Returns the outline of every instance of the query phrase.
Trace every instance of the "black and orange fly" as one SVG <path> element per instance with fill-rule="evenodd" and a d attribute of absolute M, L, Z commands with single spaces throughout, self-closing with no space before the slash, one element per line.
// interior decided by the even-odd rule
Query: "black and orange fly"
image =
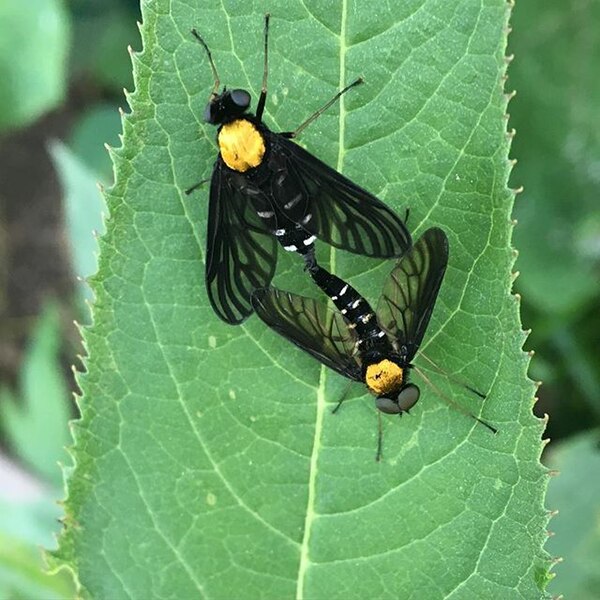
<path fill-rule="evenodd" d="M 343 89 L 292 132 L 274 133 L 263 123 L 263 115 L 267 94 L 269 14 L 265 16 L 264 35 L 264 69 L 262 87 L 255 114 L 249 112 L 251 97 L 247 90 L 220 88 L 220 80 L 209 47 L 195 29 L 191 33 L 205 49 L 214 77 L 214 85 L 204 115 L 205 122 L 218 126 L 217 138 L 219 153 L 211 176 L 205 272 L 208 296 L 213 309 L 220 318 L 230 324 L 240 324 L 252 313 L 251 291 L 269 285 L 275 272 L 278 241 L 286 250 L 300 253 L 310 263 L 314 254 L 314 241 L 319 239 L 335 247 L 366 256 L 384 258 L 402 256 L 411 246 L 411 237 L 403 221 L 380 200 L 312 155 L 291 140 L 349 89 L 360 83 L 360 79 Z M 190 193 L 201 184 L 197 184 L 185 192 Z"/>
<path fill-rule="evenodd" d="M 440 228 L 432 228 L 427 230 L 407 253 L 398 261 L 386 280 L 376 311 L 351 285 L 314 263 L 308 268 L 312 278 L 333 302 L 338 311 L 331 311 L 325 303 L 279 290 L 273 287 L 256 290 L 252 297 L 253 306 L 257 314 L 268 326 L 330 368 L 352 380 L 364 383 L 376 397 L 375 403 L 379 411 L 390 414 L 401 414 L 408 411 L 419 401 L 420 391 L 417 385 L 409 381 L 410 370 L 416 368 L 412 363 L 426 332 L 448 262 L 448 239 Z M 453 401 L 445 397 L 420 370 L 420 375 L 448 402 L 463 412 Z M 467 414 L 495 433 L 495 428 L 471 414 Z M 485 395 L 469 386 L 464 386 L 483 399 Z M 435 370 L 442 371 L 430 359 L 426 359 Z M 380 435 L 377 456 L 381 455 Z"/>

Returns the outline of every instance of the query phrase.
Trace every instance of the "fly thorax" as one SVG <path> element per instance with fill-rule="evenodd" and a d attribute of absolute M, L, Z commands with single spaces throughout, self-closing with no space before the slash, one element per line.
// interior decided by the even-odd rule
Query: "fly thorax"
<path fill-rule="evenodd" d="M 223 125 L 220 129 L 218 135 L 218 143 L 221 155 L 226 165 L 233 170 L 239 172 L 243 173 L 252 168 L 258 167 L 262 162 L 265 152 L 265 142 L 262 135 L 253 123 L 245 119 L 237 119 Z"/>
<path fill-rule="evenodd" d="M 376 363 L 371 364 L 366 368 L 365 383 L 372 392 L 378 395 L 391 393 L 400 389 L 403 382 L 403 369 L 394 362 L 388 359 L 384 359 Z"/>

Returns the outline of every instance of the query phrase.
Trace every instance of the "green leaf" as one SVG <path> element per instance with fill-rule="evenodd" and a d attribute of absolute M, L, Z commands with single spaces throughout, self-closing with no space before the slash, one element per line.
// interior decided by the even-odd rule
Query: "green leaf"
<path fill-rule="evenodd" d="M 410 225 L 417 235 L 434 224 L 447 230 L 451 246 L 450 265 L 424 346 L 427 356 L 489 394 L 483 406 L 459 387 L 432 373 L 431 378 L 460 404 L 498 426 L 496 437 L 447 405 L 424 385 L 422 400 L 408 418 L 384 418 L 384 461 L 375 463 L 377 420 L 372 400 L 360 386 L 335 417 L 331 411 L 347 384 L 253 319 L 236 329 L 219 322 L 208 305 L 202 278 L 208 189 L 187 197 L 182 190 L 209 175 L 215 156 L 214 129 L 200 124 L 213 79 L 202 49 L 189 34 L 195 25 L 212 48 L 224 85 L 249 88 L 257 99 L 262 73 L 262 14 L 245 3 L 228 3 L 218 10 L 162 0 L 143 4 L 143 53 L 134 56 L 135 91 L 129 100 L 133 111 L 124 121 L 124 146 L 113 152 L 117 182 L 107 196 L 111 215 L 101 246 L 100 271 L 92 280 L 96 299 L 93 327 L 83 332 L 90 354 L 82 383 L 82 420 L 76 425 L 75 468 L 69 484 L 66 529 L 56 558 L 74 567 L 86 592 L 93 597 L 314 598 L 417 597 L 465 597 L 540 598 L 550 562 L 542 547 L 547 517 L 542 501 L 548 478 L 538 460 L 543 423 L 532 416 L 534 385 L 528 379 L 516 298 L 510 295 L 512 263 L 508 147 L 502 82 L 509 7 L 502 0 L 392 3 L 377 11 L 359 2 L 272 3 L 268 122 L 276 130 L 292 130 L 347 82 L 362 74 L 367 80 L 302 134 L 302 144 L 404 213 L 410 205 Z M 321 248 L 332 268 L 374 300 L 391 265 Z M 284 256 L 279 263 L 278 283 L 299 292 L 313 290 L 296 256 Z"/>
<path fill-rule="evenodd" d="M 57 105 L 62 101 L 66 87 L 66 61 L 69 42 L 69 23 L 63 0 L 29 0 L 25 9 L 23 3 L 18 0 L 3 0 L 0 4 L 0 88 L 0 131 L 10 128 L 26 125 Z"/>
<path fill-rule="evenodd" d="M 600 101 L 600 83 L 596 66 L 600 58 L 600 30 L 596 25 L 600 17 L 600 4 L 593 2 L 568 2 L 538 0 L 517 3 L 514 22 L 515 33 L 510 45 L 517 58 L 510 72 L 510 83 L 519 93 L 511 107 L 512 123 L 517 131 L 513 153 L 520 159 L 511 180 L 524 187 L 526 192 L 515 208 L 519 224 L 515 232 L 515 240 L 520 252 L 518 267 L 522 274 L 517 285 L 527 300 L 543 311 L 560 316 L 577 316 L 600 292 L 600 279 L 596 276 L 600 258 L 600 220 L 597 216 L 600 149 L 600 121 L 597 117 L 597 108 Z"/>
<path fill-rule="evenodd" d="M 72 68 L 76 73 L 83 72 L 87 78 L 92 78 L 95 84 L 118 93 L 122 90 L 124 85 L 129 87 L 132 82 L 131 65 L 126 49 L 138 36 L 136 21 L 139 17 L 138 2 L 119 0 L 78 0 L 71 3 L 70 7 L 74 17 L 73 50 Z M 90 40 L 93 40 L 93 51 L 90 51 Z"/>
<path fill-rule="evenodd" d="M 60 341 L 59 328 L 59 315 L 56 306 L 48 304 L 35 328 L 19 376 L 19 391 L 21 398 L 19 402 L 7 388 L 0 388 L 0 420 L 5 436 L 18 457 L 32 467 L 49 481 L 58 485 L 62 483 L 61 472 L 57 463 L 68 458 L 64 450 L 70 439 L 68 427 L 70 394 L 60 370 L 58 355 Z"/>
<path fill-rule="evenodd" d="M 547 544 L 548 551 L 564 560 L 557 570 L 557 576 L 549 588 L 552 593 L 579 600 L 592 600 L 597 598 L 600 587 L 600 576 L 598 569 L 600 558 L 600 480 L 592 474 L 600 473 L 600 432 L 594 429 L 553 447 L 549 457 L 549 465 L 560 472 L 558 477 L 553 478 L 548 490 L 548 506 L 560 514 L 551 522 L 554 535 Z"/>

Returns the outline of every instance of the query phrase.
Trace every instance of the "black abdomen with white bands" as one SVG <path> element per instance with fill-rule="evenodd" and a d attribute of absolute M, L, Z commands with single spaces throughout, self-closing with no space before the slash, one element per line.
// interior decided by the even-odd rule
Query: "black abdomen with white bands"
<path fill-rule="evenodd" d="M 294 223 L 269 203 L 264 205 L 257 206 L 257 213 L 265 225 L 267 229 L 271 232 L 286 251 L 297 252 L 304 255 L 312 251 L 316 237 L 304 229 L 302 225 L 307 224 L 312 217 L 309 213 L 302 219 L 300 223 Z M 258 204 L 255 199 L 254 205 Z"/>
<path fill-rule="evenodd" d="M 290 228 L 282 228 L 274 230 L 274 234 L 286 251 L 297 252 L 304 255 L 312 251 L 316 237 L 308 232 L 298 225 L 291 224 Z"/>
<path fill-rule="evenodd" d="M 307 268 L 314 281 L 331 299 L 347 321 L 350 328 L 355 328 L 359 339 L 359 344 L 371 338 L 383 338 L 385 334 L 378 324 L 376 316 L 369 303 L 351 286 L 315 263 Z"/>

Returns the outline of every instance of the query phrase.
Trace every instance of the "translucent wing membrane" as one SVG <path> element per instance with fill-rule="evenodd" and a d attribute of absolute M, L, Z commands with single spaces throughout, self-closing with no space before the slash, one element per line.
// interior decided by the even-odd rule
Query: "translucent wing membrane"
<path fill-rule="evenodd" d="M 374 257 L 398 257 L 403 255 L 411 245 L 411 237 L 402 220 L 389 208 L 377 198 L 322 162 L 295 143 L 279 135 L 268 132 L 273 159 L 279 162 L 275 168 L 280 171 L 280 177 L 275 179 L 275 185 L 282 189 L 273 189 L 273 197 L 295 199 L 297 202 L 280 203 L 282 209 L 291 220 L 298 223 L 318 238 L 336 247 L 358 254 Z M 286 188 L 295 193 L 279 193 Z"/>
<path fill-rule="evenodd" d="M 252 305 L 257 314 L 268 326 L 330 368 L 351 379 L 361 381 L 361 369 L 353 355 L 357 338 L 353 330 L 349 329 L 341 315 L 328 309 L 326 305 L 312 299 L 279 290 L 271 287 L 254 291 L 252 298 Z"/>
<path fill-rule="evenodd" d="M 420 345 L 430 319 L 446 268 L 448 259 L 448 241 L 444 232 L 438 228 L 431 228 L 425 232 L 415 244 L 411 251 L 399 260 L 387 279 L 376 311 L 379 325 L 406 350 L 406 361 L 411 361 Z"/>
<path fill-rule="evenodd" d="M 230 173 L 219 158 L 214 170 L 211 182 L 208 223 L 206 265 L 206 286 L 210 302 L 217 315 L 223 320 L 231 324 L 238 324 L 245 320 L 252 312 L 250 297 L 254 289 L 268 286 L 274 274 L 276 265 L 277 243 L 274 238 L 265 231 L 264 227 L 250 202 L 230 181 Z"/>

